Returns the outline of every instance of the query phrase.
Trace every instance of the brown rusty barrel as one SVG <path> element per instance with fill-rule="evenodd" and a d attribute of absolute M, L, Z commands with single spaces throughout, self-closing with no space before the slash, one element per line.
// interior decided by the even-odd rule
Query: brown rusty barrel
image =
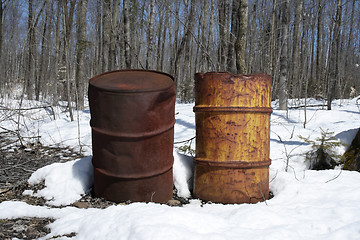
<path fill-rule="evenodd" d="M 270 146 L 270 115 L 272 111 L 271 104 L 271 76 L 263 74 L 242 75 L 238 74 L 210 72 L 212 73 L 195 73 L 195 105 L 194 109 L 196 124 L 196 150 L 194 180 L 194 195 L 199 198 L 208 201 L 224 203 L 253 203 L 267 199 L 269 195 L 269 170 L 270 160 L 269 156 Z"/>
<path fill-rule="evenodd" d="M 140 70 L 120 70 L 106 73 L 96 76 L 89 80 L 89 101 L 91 117 L 93 155 L 94 179 L 94 194 L 114 202 L 130 201 L 153 202 L 165 202 L 172 198 L 173 188 L 173 179 L 172 175 L 175 114 L 175 85 L 172 76 L 160 72 Z"/>

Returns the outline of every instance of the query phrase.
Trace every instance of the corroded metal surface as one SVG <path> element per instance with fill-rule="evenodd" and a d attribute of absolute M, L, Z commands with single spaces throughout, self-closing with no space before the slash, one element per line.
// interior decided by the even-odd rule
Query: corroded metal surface
<path fill-rule="evenodd" d="M 195 75 L 195 105 L 194 109 L 196 121 L 196 148 L 194 184 L 194 195 L 201 199 L 214 202 L 229 203 L 253 203 L 267 199 L 269 195 L 269 170 L 270 160 L 269 156 L 270 146 L 270 115 L 272 111 L 271 105 L 271 76 L 264 74 L 243 75 L 237 74 L 211 72 L 213 73 L 199 73 Z"/>
<path fill-rule="evenodd" d="M 96 195 L 115 202 L 129 201 L 156 202 L 165 202 L 172 198 L 173 188 L 172 174 L 174 130 L 175 119 L 174 115 L 175 109 L 175 85 L 172 76 L 160 72 L 140 70 L 122 70 L 102 74 L 89 80 L 89 101 L 91 117 L 93 155 L 94 177 L 94 190 Z"/>

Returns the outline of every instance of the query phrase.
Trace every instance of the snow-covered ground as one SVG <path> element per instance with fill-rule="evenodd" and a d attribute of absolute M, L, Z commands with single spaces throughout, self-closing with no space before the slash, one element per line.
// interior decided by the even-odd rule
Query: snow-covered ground
<path fill-rule="evenodd" d="M 75 121 L 70 123 L 68 113 L 60 108 L 54 108 L 54 117 L 51 108 L 44 108 L 21 111 L 25 115 L 18 117 L 16 112 L 0 119 L 1 127 L 8 129 L 18 129 L 18 122 L 23 135 L 38 136 L 42 143 L 48 145 L 66 145 L 81 149 L 90 157 L 64 163 L 56 163 L 37 170 L 29 179 L 29 183 L 37 183 L 45 179 L 46 188 L 36 193 L 27 190 L 23 193 L 46 197 L 49 205 L 62 206 L 61 208 L 29 205 L 25 202 L 7 201 L 0 203 L 0 219 L 26 217 L 49 217 L 57 219 L 49 225 L 51 232 L 44 239 L 76 232 L 76 236 L 71 239 L 213 239 L 302 239 L 342 239 L 360 239 L 360 173 L 356 172 L 344 171 L 340 169 L 321 171 L 306 170 L 307 164 L 304 160 L 304 153 L 312 148 L 298 136 L 314 140 L 321 137 L 321 130 L 335 133 L 333 135 L 344 143 L 349 144 L 360 126 L 360 109 L 356 99 L 334 101 L 331 111 L 316 107 L 308 107 L 306 113 L 306 123 L 304 129 L 305 113 L 303 108 L 290 109 L 288 113 L 278 110 L 277 102 L 273 102 L 274 111 L 271 117 L 271 140 L 270 190 L 275 194 L 272 199 L 256 204 L 225 205 L 221 204 L 202 204 L 200 200 L 194 199 L 182 207 L 171 207 L 163 204 L 147 203 L 133 203 L 129 205 L 112 206 L 105 209 L 80 209 L 68 206 L 80 198 L 91 186 L 93 181 L 91 159 L 91 130 L 89 125 L 90 115 L 89 110 L 75 112 Z M 177 152 L 174 147 L 174 184 L 181 196 L 190 197 L 192 170 L 192 157 Z M 195 134 L 193 104 L 176 104 L 175 142 L 192 138 Z M 19 102 L 2 99 L 0 105 L 18 108 Z M 24 101 L 21 108 L 25 109 L 42 104 Z M 291 100 L 288 105 L 303 105 L 301 101 Z M 308 100 L 308 104 L 315 105 L 323 103 L 315 100 Z M 339 153 L 344 153 L 345 147 L 340 147 L 335 150 Z M 195 141 L 191 145 L 195 149 Z M 70 239 L 69 237 L 55 239 Z"/>

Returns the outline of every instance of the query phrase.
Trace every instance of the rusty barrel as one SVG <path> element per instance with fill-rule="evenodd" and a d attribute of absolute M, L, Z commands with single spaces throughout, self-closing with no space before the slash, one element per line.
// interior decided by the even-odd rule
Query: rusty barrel
<path fill-rule="evenodd" d="M 88 92 L 91 118 L 93 156 L 92 161 L 94 169 L 94 189 L 95 195 L 116 202 L 129 201 L 152 202 L 165 202 L 172 198 L 173 188 L 173 175 L 172 171 L 175 115 L 175 101 L 176 95 L 173 77 L 161 72 L 141 70 L 121 70 L 101 74 L 90 79 Z"/>
<path fill-rule="evenodd" d="M 270 145 L 270 115 L 272 111 L 271 104 L 271 76 L 264 74 L 258 74 L 246 75 L 226 73 L 211 72 L 195 74 L 195 105 L 194 109 L 196 124 L 196 155 L 194 159 L 194 195 L 203 200 L 222 203 L 253 203 L 267 199 L 269 195 L 269 166 L 271 161 L 269 157 Z"/>

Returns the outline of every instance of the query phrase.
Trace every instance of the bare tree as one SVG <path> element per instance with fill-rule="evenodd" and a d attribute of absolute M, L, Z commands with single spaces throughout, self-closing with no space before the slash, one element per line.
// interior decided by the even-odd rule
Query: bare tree
<path fill-rule="evenodd" d="M 3 19 L 5 9 L 7 4 L 8 2 L 9 4 L 9 0 L 0 0 L 0 56 L 3 56 L 3 25 L 4 17 Z M 2 75 L 4 74 L 3 69 L 3 61 L 0 61 L 0 75 Z M 4 85 L 4 82 L 0 76 L 0 90 L 2 90 Z"/>
<path fill-rule="evenodd" d="M 299 89 L 301 85 L 300 80 L 300 58 L 301 36 L 301 23 L 302 17 L 303 1 L 301 0 L 296 0 L 295 3 L 294 25 L 294 38 L 293 45 L 292 76 L 292 80 L 291 86 L 292 90 L 296 90 L 299 92 Z M 297 86 L 299 87 L 296 89 L 296 85 Z"/>
<path fill-rule="evenodd" d="M 154 54 L 154 40 L 153 42 L 154 34 L 154 30 L 155 12 L 155 0 L 151 0 L 150 3 L 150 12 L 148 28 L 148 34 L 147 32 L 148 38 L 148 45 L 146 57 L 146 69 L 153 69 L 153 62 Z"/>
<path fill-rule="evenodd" d="M 248 0 L 240 0 L 239 2 L 238 19 L 239 24 L 236 43 L 235 42 L 236 60 L 237 72 L 240 73 L 245 74 L 246 72 L 245 54 L 246 50 L 246 43 L 247 29 L 248 7 Z"/>
<path fill-rule="evenodd" d="M 120 0 L 113 0 L 113 8 L 112 12 L 111 29 L 110 40 L 109 59 L 109 69 L 112 70 L 116 69 L 118 66 L 117 60 L 116 57 L 117 52 L 116 51 L 117 42 L 117 38 L 119 34 L 118 28 L 119 24 L 120 3 Z"/>
<path fill-rule="evenodd" d="M 236 66 L 235 47 L 235 43 L 239 26 L 239 20 L 237 14 L 238 16 L 239 2 L 237 1 L 233 1 L 231 16 L 231 26 L 229 42 L 228 50 L 227 63 L 227 70 L 230 72 L 237 73 Z"/>
<path fill-rule="evenodd" d="M 124 38 L 125 60 L 125 64 L 126 68 L 131 68 L 132 64 L 131 65 L 130 46 L 130 31 L 129 12 L 130 8 L 129 4 L 129 0 L 123 0 L 123 13 L 124 29 L 124 33 L 123 31 Z"/>
<path fill-rule="evenodd" d="M 228 49 L 229 29 L 229 11 L 230 1 L 228 0 L 222 0 L 224 1 L 219 1 L 218 9 L 219 13 L 219 35 L 220 41 L 218 53 L 219 71 L 222 71 L 227 70 L 226 64 L 227 64 Z"/>
<path fill-rule="evenodd" d="M 289 16 L 289 0 L 285 0 L 282 4 L 281 11 L 281 18 L 282 38 L 282 42 L 280 61 L 280 69 L 279 90 L 279 106 L 280 110 L 287 110 L 287 96 L 288 98 L 287 89 L 287 83 L 288 75 L 287 77 L 288 71 L 288 56 L 287 52 L 288 44 L 288 38 Z"/>
<path fill-rule="evenodd" d="M 34 54 L 35 48 L 35 38 L 34 17 L 33 7 L 34 8 L 33 0 L 28 0 L 28 37 L 27 41 L 28 47 L 27 60 L 25 77 L 25 81 L 26 87 L 25 87 L 28 99 L 32 99 L 33 97 L 34 84 L 35 72 L 35 58 Z"/>
<path fill-rule="evenodd" d="M 86 26 L 87 22 L 86 19 L 88 0 L 80 0 L 78 4 L 77 25 L 76 24 L 77 29 L 76 36 L 77 34 L 76 61 L 76 69 L 75 78 L 77 94 L 76 95 L 77 99 L 76 104 L 77 102 L 77 110 L 84 110 L 84 97 L 86 76 L 85 71 L 85 52 L 88 44 L 87 37 L 87 30 Z"/>
<path fill-rule="evenodd" d="M 317 0 L 317 27 L 316 46 L 316 90 L 316 94 L 321 94 L 322 90 L 322 85 L 321 87 L 322 81 L 321 82 L 322 77 L 321 60 L 321 36 L 322 16 L 322 11 L 323 7 L 322 4 L 322 0 Z"/>
<path fill-rule="evenodd" d="M 102 48 L 103 52 L 103 56 L 102 71 L 105 72 L 109 70 L 109 59 L 110 45 L 111 25 L 111 1 L 109 0 L 104 0 L 103 3 L 103 28 L 103 46 Z"/>
<path fill-rule="evenodd" d="M 339 64 L 338 59 L 340 47 L 340 32 L 341 28 L 342 8 L 342 0 L 337 0 L 335 19 L 333 31 L 333 36 L 331 44 L 331 49 L 330 60 L 329 65 L 330 63 L 329 71 L 330 69 L 330 75 L 328 87 L 328 91 L 327 108 L 329 110 L 331 110 L 331 104 L 333 99 L 335 95 L 336 81 L 338 76 L 339 68 L 338 70 Z"/>

